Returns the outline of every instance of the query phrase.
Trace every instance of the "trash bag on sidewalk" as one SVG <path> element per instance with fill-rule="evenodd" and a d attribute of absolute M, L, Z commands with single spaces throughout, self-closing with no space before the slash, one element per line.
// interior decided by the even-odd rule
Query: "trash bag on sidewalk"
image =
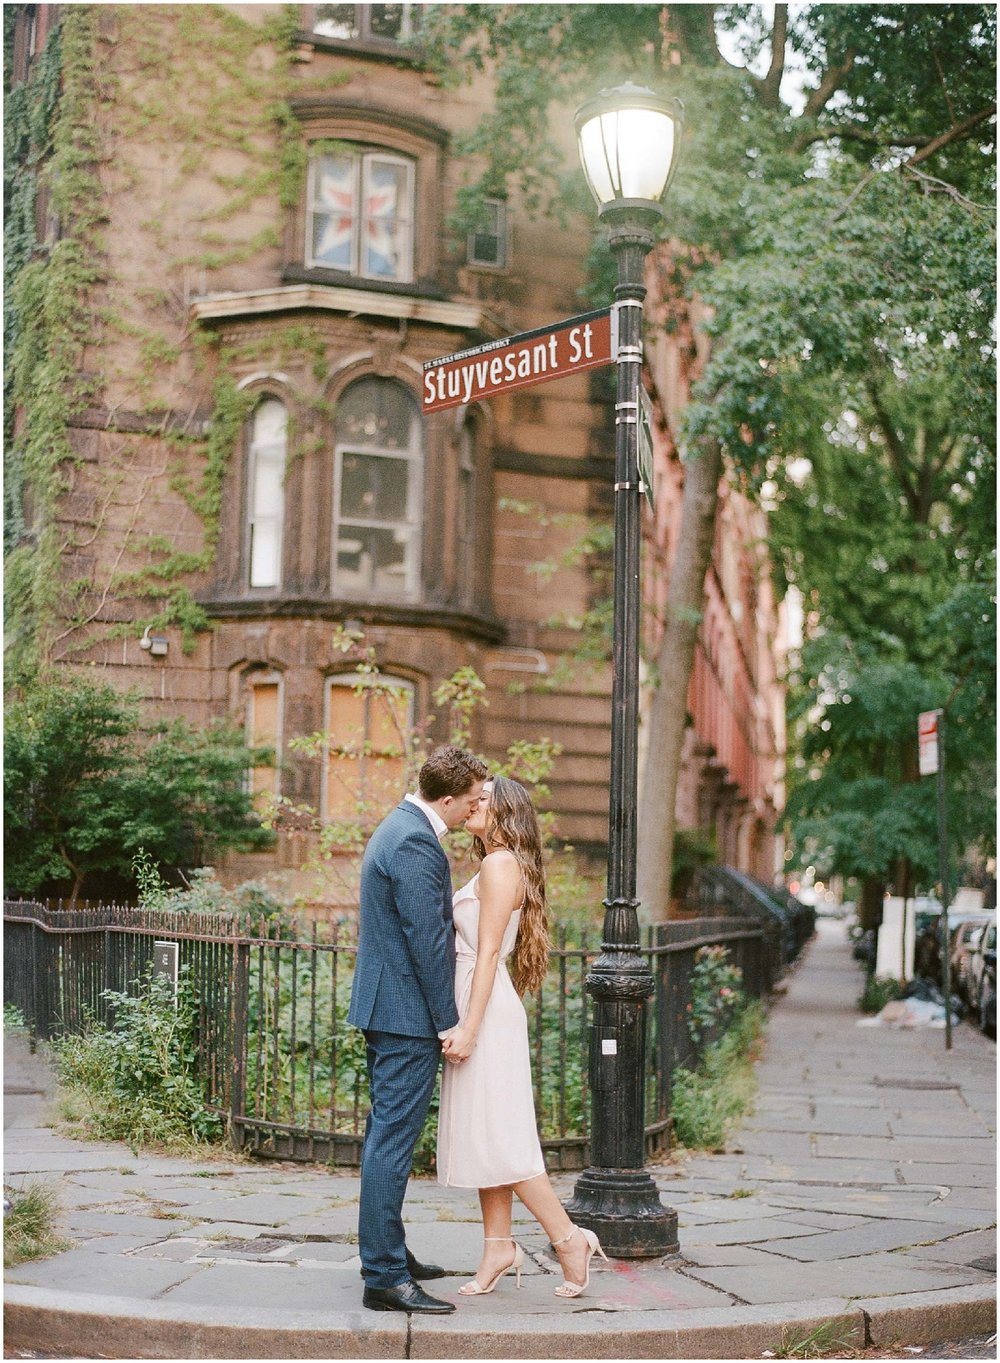
<path fill-rule="evenodd" d="M 886 1004 L 878 1014 L 870 1018 L 860 1019 L 855 1025 L 865 1027 L 889 1026 L 899 1028 L 910 1028 L 921 1027 L 944 1028 L 946 1024 L 944 1004 L 925 999 L 912 997 L 893 1000 Z"/>
<path fill-rule="evenodd" d="M 903 1000 L 912 998 L 939 1004 L 943 1010 L 945 999 L 943 990 L 933 980 L 918 975 L 908 982 L 900 996 Z M 951 994 L 951 1005 L 952 1017 L 960 1020 L 965 1015 L 965 1007 L 963 1002 L 957 995 Z"/>

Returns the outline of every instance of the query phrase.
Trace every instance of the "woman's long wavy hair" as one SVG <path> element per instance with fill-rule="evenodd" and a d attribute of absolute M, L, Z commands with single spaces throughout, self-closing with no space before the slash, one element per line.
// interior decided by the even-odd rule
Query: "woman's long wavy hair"
<path fill-rule="evenodd" d="M 522 995 L 539 987 L 545 977 L 551 946 L 547 920 L 545 882 L 540 831 L 536 814 L 527 790 L 512 778 L 496 776 L 492 777 L 493 789 L 487 813 L 486 834 L 490 843 L 503 846 L 515 856 L 521 869 L 525 892 L 517 938 L 509 963 L 510 975 L 518 993 Z M 482 839 L 475 837 L 472 844 L 479 859 L 486 855 L 486 847 Z"/>

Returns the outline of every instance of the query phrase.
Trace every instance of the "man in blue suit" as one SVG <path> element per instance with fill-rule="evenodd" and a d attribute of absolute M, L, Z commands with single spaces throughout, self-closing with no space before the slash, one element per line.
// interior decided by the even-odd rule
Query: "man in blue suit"
<path fill-rule="evenodd" d="M 359 942 L 348 1021 L 365 1033 L 371 1104 L 362 1156 L 359 1235 L 366 1308 L 442 1315 L 455 1307 L 424 1292 L 417 1281 L 442 1276 L 444 1270 L 417 1262 L 406 1247 L 401 1211 L 415 1148 L 427 1115 L 440 1060 L 442 1040 L 458 1022 L 454 991 L 455 955 L 450 868 L 439 838 L 464 823 L 477 805 L 489 769 L 477 756 L 449 745 L 433 751 L 419 772 L 419 796 L 410 795 L 378 825 L 366 848 L 361 873 Z"/>

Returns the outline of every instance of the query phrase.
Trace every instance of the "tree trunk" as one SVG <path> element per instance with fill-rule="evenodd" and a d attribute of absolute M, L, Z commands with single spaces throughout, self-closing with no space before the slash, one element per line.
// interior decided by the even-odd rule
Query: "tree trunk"
<path fill-rule="evenodd" d="M 75 908 L 76 904 L 81 892 L 85 874 L 82 870 L 71 865 L 74 876 L 72 888 L 69 903 L 71 909 Z"/>
<path fill-rule="evenodd" d="M 705 579 L 711 560 L 722 460 L 721 448 L 715 440 L 704 439 L 696 455 L 685 462 L 680 532 L 671 568 L 665 627 L 657 660 L 658 683 L 649 711 L 649 734 L 639 802 L 638 829 L 637 892 L 646 920 L 657 923 L 668 917 L 671 889 L 676 797 L 686 722 L 688 692 L 698 629 L 701 622 Z"/>
<path fill-rule="evenodd" d="M 863 930 L 877 929 L 881 925 L 885 884 L 879 877 L 865 877 L 862 882 L 857 907 L 858 921 Z"/>

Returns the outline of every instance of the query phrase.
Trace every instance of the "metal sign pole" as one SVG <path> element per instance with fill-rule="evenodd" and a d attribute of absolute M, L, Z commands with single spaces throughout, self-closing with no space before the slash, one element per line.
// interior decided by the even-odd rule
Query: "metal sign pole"
<path fill-rule="evenodd" d="M 944 779 L 945 757 L 945 732 L 944 711 L 940 709 L 937 713 L 938 745 L 938 757 L 936 779 L 937 791 L 938 845 L 939 877 L 941 886 L 942 908 L 941 919 L 943 988 L 945 999 L 945 1045 L 947 1050 L 952 1049 L 950 942 L 948 927 L 948 910 L 950 899 L 950 890 L 948 870 L 948 844 Z"/>

